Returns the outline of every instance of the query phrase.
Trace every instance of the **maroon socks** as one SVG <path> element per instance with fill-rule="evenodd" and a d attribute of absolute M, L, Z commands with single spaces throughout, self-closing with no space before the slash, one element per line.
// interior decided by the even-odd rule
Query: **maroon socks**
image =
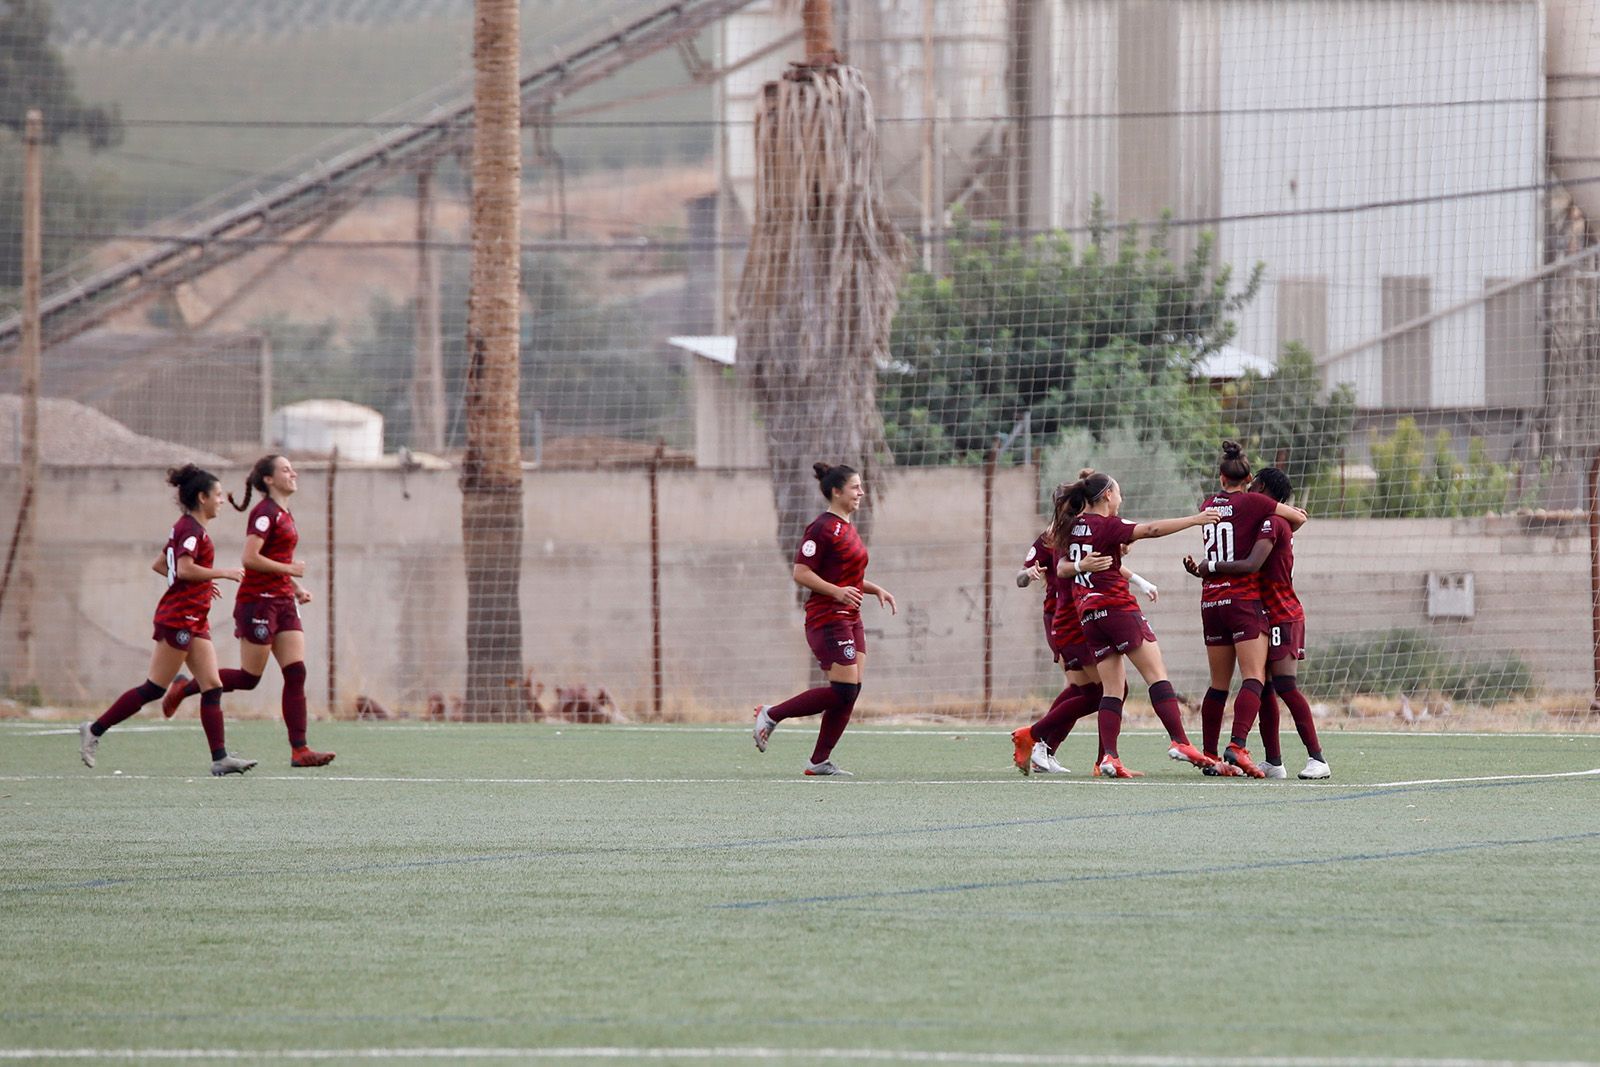
<path fill-rule="evenodd" d="M 1034 739 L 1045 743 L 1050 752 L 1054 753 L 1066 737 L 1077 720 L 1097 710 L 1104 690 L 1096 683 L 1085 686 L 1070 683 L 1057 697 L 1044 716 L 1029 728 Z"/>
<path fill-rule="evenodd" d="M 1155 713 L 1173 742 L 1187 745 L 1188 741 L 1182 721 L 1181 708 L 1176 698 L 1175 690 L 1169 681 L 1164 679 L 1149 687 L 1149 694 Z"/>
<path fill-rule="evenodd" d="M 1259 727 L 1265 759 L 1269 763 L 1281 766 L 1283 762 L 1280 735 L 1280 711 L 1278 702 L 1272 688 L 1264 691 L 1261 702 L 1259 720 Z"/>
<path fill-rule="evenodd" d="M 283 667 L 282 715 L 292 749 L 306 747 L 307 717 L 305 686 L 307 672 L 303 662 L 296 662 Z"/>
<path fill-rule="evenodd" d="M 240 669 L 225 668 L 219 671 L 223 691 L 228 692 L 253 690 L 262 677 Z M 200 693 L 199 683 L 191 678 L 182 689 L 182 695 L 184 699 Z"/>
<path fill-rule="evenodd" d="M 124 692 L 91 726 L 91 733 L 99 738 L 111 727 L 125 720 L 135 714 L 145 705 L 159 698 L 166 689 L 147 679 L 139 686 Z"/>
<path fill-rule="evenodd" d="M 826 761 L 848 725 L 861 686 L 855 683 L 831 682 L 830 688 L 834 695 L 833 705 L 823 712 L 817 740 L 810 760 L 814 764 Z"/>
<path fill-rule="evenodd" d="M 1245 680 L 1235 701 L 1233 722 L 1230 739 L 1231 743 L 1242 748 L 1247 747 L 1248 736 L 1254 725 L 1259 712 L 1264 685 L 1262 681 L 1253 678 Z"/>
<path fill-rule="evenodd" d="M 227 756 L 221 702 L 223 690 L 220 686 L 201 693 L 201 708 L 200 717 L 203 729 L 214 760 L 222 759 Z"/>
<path fill-rule="evenodd" d="M 1228 694 L 1227 689 L 1208 688 L 1203 698 L 1201 708 L 1203 744 L 1203 752 L 1214 757 L 1218 756 L 1218 747 Z"/>
<path fill-rule="evenodd" d="M 1301 740 L 1310 756 L 1319 760 L 1323 758 L 1320 743 L 1309 704 L 1297 687 L 1297 680 L 1291 676 L 1279 676 L 1272 679 L 1273 688 L 1289 710 Z"/>
<path fill-rule="evenodd" d="M 1099 703 L 1098 716 L 1098 730 L 1101 758 L 1119 758 L 1117 745 L 1122 720 L 1123 700 L 1119 697 L 1103 696 Z"/>
<path fill-rule="evenodd" d="M 769 708 L 768 715 L 775 722 L 780 722 L 790 718 L 821 714 L 833 705 L 836 695 L 831 686 L 821 686 L 806 691 L 782 703 Z"/>

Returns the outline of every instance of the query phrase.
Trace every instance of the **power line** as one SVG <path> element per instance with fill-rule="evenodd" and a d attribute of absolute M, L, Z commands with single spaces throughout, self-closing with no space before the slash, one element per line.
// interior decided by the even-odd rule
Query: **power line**
<path fill-rule="evenodd" d="M 1433 101 L 1408 101 L 1360 104 L 1298 105 L 1031 114 L 1027 116 L 979 115 L 939 120 L 944 124 L 1013 122 L 1092 121 L 1139 119 L 1362 113 L 1512 106 L 1519 107 L 1600 100 L 1600 94 L 1575 94 L 1556 96 L 1494 97 Z M 317 119 L 122 119 L 126 127 L 253 129 L 362 129 L 385 130 L 428 127 L 437 124 L 427 119 L 396 121 Z M 562 120 L 557 118 L 537 125 L 557 129 L 742 127 L 753 125 L 753 119 L 662 119 Z M 927 118 L 878 115 L 878 124 L 923 124 Z"/>
<path fill-rule="evenodd" d="M 981 229 L 968 234 L 979 241 L 990 235 L 1024 238 L 1060 234 L 1114 233 L 1128 229 L 1189 228 L 1266 221 L 1335 216 L 1537 192 L 1600 183 L 1600 176 L 1565 181 L 1557 180 L 1519 185 L 1313 208 L 1274 210 L 1225 215 L 1137 220 L 1108 220 L 1101 225 L 1085 224 L 1070 227 Z M 473 245 L 467 241 L 362 240 L 231 237 L 195 237 L 115 231 L 51 232 L 46 235 L 58 239 L 95 240 L 126 240 L 197 246 L 207 245 L 385 250 L 408 250 L 423 247 L 446 251 L 470 251 Z M 588 241 L 551 239 L 520 242 L 523 251 L 622 252 L 659 251 L 689 251 L 719 248 L 735 249 L 747 247 L 747 240 L 711 241 L 656 241 L 642 236 L 618 241 Z M 945 227 L 928 235 L 928 243 L 943 242 L 959 232 Z M 923 241 L 919 234 L 907 233 L 908 240 Z"/>

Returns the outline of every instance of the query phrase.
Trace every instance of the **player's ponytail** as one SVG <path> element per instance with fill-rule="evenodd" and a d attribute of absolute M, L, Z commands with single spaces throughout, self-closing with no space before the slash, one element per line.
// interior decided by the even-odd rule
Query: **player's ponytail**
<path fill-rule="evenodd" d="M 1226 440 L 1222 442 L 1218 473 L 1223 481 L 1231 485 L 1244 483 L 1250 479 L 1251 469 L 1242 445 L 1238 441 Z"/>
<path fill-rule="evenodd" d="M 269 454 L 257 460 L 247 477 L 246 486 L 243 501 L 236 501 L 232 493 L 228 493 L 228 502 L 239 512 L 245 511 L 249 506 L 253 491 L 258 492 L 264 497 L 268 495 L 267 480 L 273 475 L 277 460 L 283 457 L 278 454 Z"/>
<path fill-rule="evenodd" d="M 843 488 L 852 476 L 858 473 L 854 468 L 844 464 L 832 465 L 822 462 L 815 462 L 812 468 L 823 496 L 831 502 L 833 493 Z"/>
<path fill-rule="evenodd" d="M 180 505 L 187 511 L 193 511 L 198 507 L 200 498 L 218 483 L 219 479 L 213 474 L 191 463 L 177 468 L 172 468 L 167 471 L 167 483 L 178 490 L 177 494 Z"/>
<path fill-rule="evenodd" d="M 1052 524 L 1054 540 L 1058 550 L 1064 550 L 1070 539 L 1068 532 L 1072 520 L 1104 497 L 1109 490 L 1113 480 L 1109 475 L 1090 468 L 1085 468 L 1079 471 L 1079 479 L 1075 482 L 1058 486 L 1053 496 L 1055 514 Z"/>
<path fill-rule="evenodd" d="M 1257 472 L 1253 489 L 1273 498 L 1280 502 L 1287 502 L 1293 494 L 1292 482 L 1284 471 L 1274 467 L 1269 467 Z"/>

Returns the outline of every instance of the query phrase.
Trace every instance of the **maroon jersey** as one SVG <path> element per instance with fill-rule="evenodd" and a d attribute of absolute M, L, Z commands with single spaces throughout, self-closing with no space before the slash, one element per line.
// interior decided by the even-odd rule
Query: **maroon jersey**
<path fill-rule="evenodd" d="M 1272 515 L 1262 522 L 1259 537 L 1273 542 L 1274 546 L 1259 574 L 1263 605 L 1271 622 L 1300 622 L 1305 620 L 1305 613 L 1293 587 L 1293 532 L 1288 522 L 1280 516 Z"/>
<path fill-rule="evenodd" d="M 1080 575 L 1070 580 L 1080 616 L 1099 610 L 1138 610 L 1138 603 L 1121 571 L 1122 546 L 1131 542 L 1136 525 L 1119 517 L 1085 513 L 1073 520 L 1065 558 L 1075 561 L 1096 553 L 1111 556 L 1113 560 L 1112 566 L 1105 571 Z"/>
<path fill-rule="evenodd" d="M 260 537 L 263 541 L 261 553 L 264 558 L 286 565 L 293 562 L 298 535 L 292 515 L 269 497 L 261 501 L 250 513 L 246 536 Z M 248 602 L 262 599 L 294 596 L 294 587 L 290 576 L 267 573 L 246 568 L 237 596 L 237 602 Z"/>
<path fill-rule="evenodd" d="M 808 526 L 794 559 L 794 563 L 805 565 L 826 581 L 842 588 L 861 587 L 868 561 L 868 553 L 853 523 L 829 512 L 824 512 Z M 810 628 L 841 619 L 859 619 L 859 608 L 848 605 L 828 596 L 813 592 L 805 604 L 806 626 Z"/>
<path fill-rule="evenodd" d="M 1045 535 L 1039 536 L 1030 548 L 1024 560 L 1024 568 L 1035 566 L 1043 568 L 1045 589 L 1043 604 L 1043 623 L 1047 634 L 1053 634 L 1052 623 L 1056 612 L 1059 585 L 1055 570 L 1055 553 Z"/>
<path fill-rule="evenodd" d="M 168 587 L 157 607 L 153 620 L 156 625 L 175 630 L 205 629 L 215 584 L 210 580 L 188 581 L 176 578 L 177 560 L 189 555 L 199 567 L 210 568 L 214 561 L 214 546 L 204 526 L 186 513 L 174 526 L 165 547 Z"/>
<path fill-rule="evenodd" d="M 1242 561 L 1250 555 L 1264 520 L 1275 512 L 1277 502 L 1264 494 L 1245 492 L 1225 492 L 1219 491 L 1201 500 L 1200 509 L 1216 508 L 1223 517 L 1215 524 L 1202 527 L 1205 560 L 1219 562 Z M 1228 599 L 1260 600 L 1259 582 L 1256 573 L 1241 575 L 1211 575 L 1203 578 L 1201 596 L 1202 603 Z"/>

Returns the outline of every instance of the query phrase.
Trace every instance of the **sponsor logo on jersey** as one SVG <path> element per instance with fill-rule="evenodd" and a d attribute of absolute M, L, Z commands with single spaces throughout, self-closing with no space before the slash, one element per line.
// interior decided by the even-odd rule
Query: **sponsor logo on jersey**
<path fill-rule="evenodd" d="M 1025 558 L 1025 563 L 1031 563 L 1036 558 L 1038 553 L 1036 547 L 1030 547 L 1027 555 Z"/>
<path fill-rule="evenodd" d="M 817 545 L 815 540 L 807 539 L 801 547 L 801 554 L 808 558 L 815 557 L 817 550 Z"/>
<path fill-rule="evenodd" d="M 269 529 L 270 523 L 266 516 L 262 515 L 257 518 L 255 526 L 258 531 L 264 532 Z"/>
<path fill-rule="evenodd" d="M 197 546 L 197 538 L 191 535 L 182 542 L 182 546 L 186 551 L 193 552 Z"/>

